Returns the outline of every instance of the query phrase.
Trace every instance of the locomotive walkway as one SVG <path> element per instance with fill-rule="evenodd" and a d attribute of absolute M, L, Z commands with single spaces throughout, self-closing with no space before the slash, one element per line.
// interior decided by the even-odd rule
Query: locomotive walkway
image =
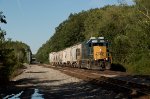
<path fill-rule="evenodd" d="M 131 98 L 129 95 L 128 91 L 124 90 L 125 91 L 121 91 L 118 89 L 111 90 L 110 86 L 109 85 L 101 86 L 95 84 L 91 84 L 91 82 L 80 80 L 82 79 L 75 78 L 67 75 L 55 69 L 36 65 L 28 65 L 27 67 L 22 74 L 13 79 L 15 86 L 9 86 L 5 89 L 4 90 L 0 90 L 0 98 L 7 99 L 14 99 L 18 98 L 23 99 L 67 99 L 73 98 L 78 99 L 82 98 L 82 99 L 86 98 L 91 99 L 97 99 L 95 98 L 102 99 L 129 99 Z M 142 98 L 145 99 L 147 98 Z"/>

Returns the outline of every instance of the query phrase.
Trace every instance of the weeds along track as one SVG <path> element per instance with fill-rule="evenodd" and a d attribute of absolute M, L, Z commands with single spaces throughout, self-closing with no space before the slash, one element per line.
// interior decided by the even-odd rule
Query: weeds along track
<path fill-rule="evenodd" d="M 106 70 L 106 71 L 91 70 L 75 68 L 65 67 L 56 66 L 52 66 L 44 64 L 43 66 L 55 69 L 60 71 L 66 74 L 77 78 L 82 79 L 85 81 L 87 81 L 93 84 L 96 84 L 103 87 L 104 88 L 111 90 L 118 91 L 122 91 L 127 94 L 132 96 L 145 95 L 150 99 L 150 76 L 136 76 L 130 75 L 124 72 L 119 72 Z"/>

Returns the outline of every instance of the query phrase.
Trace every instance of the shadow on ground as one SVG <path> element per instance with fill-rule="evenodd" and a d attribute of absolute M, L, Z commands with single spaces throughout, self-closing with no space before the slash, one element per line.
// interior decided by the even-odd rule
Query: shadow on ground
<path fill-rule="evenodd" d="M 98 85 L 93 84 L 93 82 L 92 81 L 86 82 L 83 81 L 79 82 L 69 83 L 58 85 L 52 86 L 44 84 L 46 85 L 43 85 L 42 83 L 56 83 L 60 81 L 61 80 L 45 80 L 39 81 L 36 79 L 29 79 L 25 78 L 18 81 L 12 82 L 11 81 L 11 85 L 7 86 L 4 87 L 4 86 L 0 88 L 0 99 L 8 95 L 17 94 L 23 91 L 23 92 L 19 97 L 22 99 L 31 99 L 32 96 L 35 91 L 35 89 L 37 89 L 39 90 L 39 94 L 41 94 L 44 99 L 81 99 L 124 99 L 131 99 L 130 92 L 131 94 L 130 90 L 120 89 L 113 86 L 111 86 L 108 84 L 102 83 Z M 21 85 L 21 84 L 25 85 L 32 84 L 34 85 L 28 86 L 15 86 L 17 85 Z M 38 97 L 36 97 L 39 99 L 42 99 Z M 40 85 L 41 83 L 42 85 Z"/>
<path fill-rule="evenodd" d="M 21 79 L 17 81 L 13 82 L 13 83 L 17 85 L 17 84 L 21 84 L 25 85 L 30 84 L 34 85 L 38 84 L 49 83 L 54 83 L 59 81 L 61 80 L 40 80 L 40 81 L 35 78 L 23 78 L 25 79 Z M 64 80 L 63 78 L 62 80 Z"/>
<path fill-rule="evenodd" d="M 43 71 L 37 72 L 29 71 L 25 73 L 46 73 L 48 71 Z"/>
<path fill-rule="evenodd" d="M 36 84 L 34 86 L 34 84 L 36 79 L 21 79 L 20 81 L 12 82 L 13 85 L 9 86 L 1 87 L 0 90 L 0 99 L 6 97 L 8 95 L 17 94 L 23 91 L 23 92 L 19 97 L 22 99 L 31 99 L 33 92 L 34 94 L 35 89 L 37 89 L 39 90 L 39 94 L 42 94 L 42 97 L 45 99 L 68 99 L 73 98 L 78 99 L 82 98 L 87 99 L 93 99 L 97 98 L 102 99 L 109 99 L 118 98 L 118 99 L 123 97 L 127 97 L 127 95 L 117 91 L 117 92 L 112 91 L 114 90 L 103 89 L 103 87 L 91 84 L 90 82 L 83 82 L 85 81 L 70 83 L 60 85 L 56 86 L 58 85 L 53 86 L 41 85 L 36 86 Z M 40 83 L 44 82 L 49 83 L 59 82 L 59 80 L 47 80 L 40 82 L 36 82 L 36 83 Z M 33 85 L 31 86 L 14 86 L 19 84 L 21 84 L 25 85 L 30 83 L 30 84 L 32 83 Z"/>
<path fill-rule="evenodd" d="M 126 69 L 123 65 L 119 64 L 114 64 L 114 62 L 111 66 L 111 70 L 113 71 L 117 71 L 126 72 Z"/>
<path fill-rule="evenodd" d="M 47 99 L 73 99 L 71 98 L 76 99 L 110 99 L 119 98 L 117 99 L 121 98 L 126 97 L 126 95 L 119 92 L 118 94 L 114 92 L 111 90 L 107 90 L 102 88 L 102 87 L 85 82 L 82 82 L 78 83 L 71 83 L 65 84 L 58 86 L 49 87 L 47 86 L 42 88 L 41 93 L 42 93 L 44 98 Z M 40 90 L 40 87 L 39 88 Z"/>

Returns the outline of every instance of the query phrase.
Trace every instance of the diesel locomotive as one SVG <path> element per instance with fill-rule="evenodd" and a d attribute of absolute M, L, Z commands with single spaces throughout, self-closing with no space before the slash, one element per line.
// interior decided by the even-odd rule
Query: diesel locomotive
<path fill-rule="evenodd" d="M 76 67 L 80 68 L 95 69 L 102 70 L 109 69 L 111 68 L 112 58 L 110 51 L 110 42 L 109 42 L 102 37 L 92 37 L 87 41 L 85 41 L 72 46 L 57 52 L 51 52 L 49 55 L 49 61 L 51 65 L 58 66 L 65 66 Z"/>

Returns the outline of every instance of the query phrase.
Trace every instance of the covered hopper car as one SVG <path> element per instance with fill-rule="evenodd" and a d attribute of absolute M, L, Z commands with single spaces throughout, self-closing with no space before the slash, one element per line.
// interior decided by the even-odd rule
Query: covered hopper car
<path fill-rule="evenodd" d="M 111 67 L 112 59 L 111 54 L 109 50 L 109 45 L 110 45 L 108 41 L 103 38 L 105 37 L 91 37 L 88 41 L 80 43 L 77 44 L 60 51 L 56 52 L 51 52 L 49 55 L 49 61 L 51 65 L 59 66 L 57 65 L 64 66 L 68 66 L 81 68 L 96 69 L 102 70 L 106 69 L 110 69 Z"/>

